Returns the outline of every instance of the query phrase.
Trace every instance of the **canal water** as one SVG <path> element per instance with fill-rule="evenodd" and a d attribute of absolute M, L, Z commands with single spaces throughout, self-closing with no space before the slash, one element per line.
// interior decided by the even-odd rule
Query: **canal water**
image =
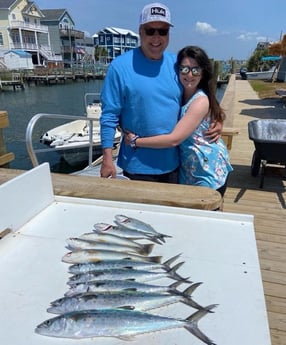
<path fill-rule="evenodd" d="M 28 123 L 35 114 L 42 113 L 61 114 L 79 116 L 85 116 L 84 95 L 87 93 L 100 93 L 102 85 L 102 80 L 90 80 L 89 82 L 79 81 L 75 82 L 71 81 L 64 84 L 57 84 L 48 86 L 44 85 L 36 85 L 25 86 L 24 90 L 18 89 L 15 91 L 6 89 L 0 93 L 0 110 L 8 111 L 9 127 L 4 129 L 4 135 L 7 152 L 13 152 L 15 155 L 15 160 L 10 163 L 10 168 L 27 170 L 33 167 L 26 148 L 25 136 Z M 87 165 L 87 162 L 82 166 L 71 166 L 61 159 L 58 153 L 54 152 L 38 155 L 39 163 L 46 161 L 50 163 L 51 171 L 69 173 L 80 169 Z M 47 130 L 60 125 L 54 120 L 49 120 L 49 123 L 39 123 L 42 127 L 35 127 L 35 136 L 39 138 Z M 217 97 L 219 101 L 221 100 L 226 86 L 223 86 L 217 89 Z M 44 144 L 39 144 L 39 148 Z"/>

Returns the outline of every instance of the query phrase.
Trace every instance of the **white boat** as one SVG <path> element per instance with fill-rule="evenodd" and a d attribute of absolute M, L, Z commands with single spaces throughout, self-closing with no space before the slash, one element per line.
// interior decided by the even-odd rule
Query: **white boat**
<path fill-rule="evenodd" d="M 278 67 L 274 66 L 272 68 L 266 71 L 252 72 L 246 72 L 246 78 L 249 80 L 271 80 L 274 76 L 277 69 L 277 68 Z"/>
<path fill-rule="evenodd" d="M 87 120 L 82 120 L 82 119 L 71 121 L 51 129 L 44 133 L 40 138 L 40 142 L 52 148 L 56 149 L 66 162 L 71 165 L 75 165 L 88 160 L 89 146 L 90 140 L 92 140 L 93 146 L 93 155 L 95 156 L 101 154 L 100 126 L 99 121 L 101 113 L 101 104 L 99 99 L 100 93 L 87 93 L 85 96 L 85 109 Z M 115 136 L 115 144 L 120 141 L 121 133 L 118 129 Z M 91 123 L 90 119 L 93 119 L 91 127 Z M 92 133 L 90 129 L 92 126 Z M 93 101 L 90 101 L 91 97 Z"/>

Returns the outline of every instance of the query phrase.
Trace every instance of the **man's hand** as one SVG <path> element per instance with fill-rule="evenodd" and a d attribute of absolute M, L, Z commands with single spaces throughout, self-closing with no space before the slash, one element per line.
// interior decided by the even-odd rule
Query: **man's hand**
<path fill-rule="evenodd" d="M 106 178 L 116 178 L 117 173 L 115 165 L 113 161 L 112 150 L 111 148 L 107 148 L 103 150 L 103 160 L 100 171 L 101 177 Z"/>
<path fill-rule="evenodd" d="M 216 122 L 212 122 L 210 127 L 208 131 L 205 132 L 205 137 L 209 139 L 209 142 L 217 142 L 221 137 L 223 126 L 224 125 L 220 122 L 214 121 Z"/>
<path fill-rule="evenodd" d="M 126 145 L 130 145 L 132 139 L 134 138 L 135 135 L 136 134 L 128 131 L 124 131 L 124 141 Z"/>

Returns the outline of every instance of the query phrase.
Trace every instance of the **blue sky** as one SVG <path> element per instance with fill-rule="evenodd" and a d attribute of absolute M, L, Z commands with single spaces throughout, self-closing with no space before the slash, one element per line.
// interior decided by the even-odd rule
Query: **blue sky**
<path fill-rule="evenodd" d="M 268 41 L 272 42 L 279 41 L 282 35 L 286 34 L 286 23 L 285 18 L 286 0 L 277 0 L 273 3 L 259 0 L 242 0 L 238 1 L 228 0 L 166 0 L 162 2 L 170 8 L 174 28 L 171 29 L 170 42 L 168 50 L 176 52 L 185 45 L 198 45 L 205 49 L 209 56 L 217 60 L 240 59 L 248 59 L 259 41 Z M 142 8 L 152 1 L 139 0 L 42 0 L 35 0 L 36 4 L 42 9 L 53 8 L 62 8 L 67 9 L 75 23 L 75 28 L 87 32 L 91 35 L 107 26 L 118 27 L 131 30 L 137 33 L 139 16 Z"/>

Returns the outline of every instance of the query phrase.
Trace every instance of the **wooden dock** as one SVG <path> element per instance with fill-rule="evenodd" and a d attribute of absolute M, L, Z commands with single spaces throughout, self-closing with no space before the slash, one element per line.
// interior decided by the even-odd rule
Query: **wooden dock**
<path fill-rule="evenodd" d="M 230 155 L 234 170 L 230 177 L 224 200 L 224 212 L 250 214 L 254 215 L 254 224 L 266 302 L 271 335 L 272 345 L 286 345 L 286 339 L 286 169 L 279 167 L 267 167 L 263 190 L 259 188 L 260 176 L 252 177 L 250 173 L 251 160 L 254 149 L 254 144 L 248 137 L 248 130 L 247 125 L 249 121 L 261 118 L 286 118 L 286 111 L 280 98 L 261 100 L 253 90 L 248 81 L 235 80 L 235 103 L 232 122 L 233 126 L 239 129 L 239 134 L 233 137 L 232 148 Z"/>
<path fill-rule="evenodd" d="M 7 87 L 10 88 L 12 87 L 15 92 L 17 88 L 24 89 L 24 82 L 21 80 L 1 80 L 0 78 L 0 91 Z"/>
<path fill-rule="evenodd" d="M 68 81 L 75 81 L 82 80 L 86 82 L 96 79 L 103 79 L 103 75 L 94 73 L 76 72 L 63 71 L 59 72 L 47 71 L 49 72 L 43 73 L 38 73 L 30 74 L 26 75 L 23 79 L 28 85 L 32 83 L 36 85 L 42 84 L 47 85 L 49 85 L 61 83 L 65 83 Z"/>

